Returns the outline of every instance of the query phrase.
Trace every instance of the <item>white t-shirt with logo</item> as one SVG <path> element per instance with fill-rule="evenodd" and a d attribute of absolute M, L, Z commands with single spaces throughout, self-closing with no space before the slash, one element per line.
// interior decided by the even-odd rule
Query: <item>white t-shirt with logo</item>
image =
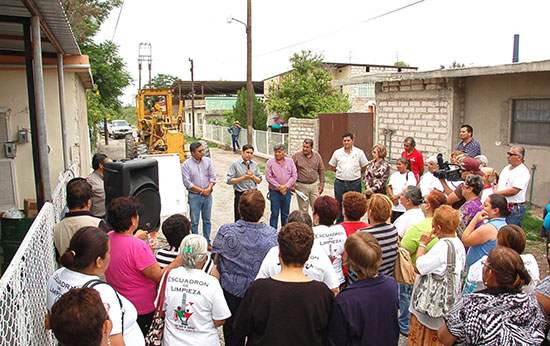
<path fill-rule="evenodd" d="M 47 307 L 49 311 L 56 301 L 64 294 L 73 288 L 79 288 L 91 280 L 99 280 L 98 276 L 85 274 L 70 270 L 64 267 L 57 270 L 48 281 L 47 290 Z M 125 345 L 137 345 L 135 346 L 145 345 L 144 337 L 136 321 L 137 317 L 137 311 L 133 304 L 121 294 L 117 293 L 121 300 L 124 313 L 124 330 L 123 337 Z M 100 293 L 102 301 L 113 324 L 111 335 L 121 334 L 122 330 L 122 319 L 120 305 L 116 292 L 109 284 L 99 283 L 92 288 Z"/>
<path fill-rule="evenodd" d="M 163 340 L 163 345 L 188 345 L 193 346 L 220 345 L 218 333 L 213 320 L 224 320 L 230 317 L 231 313 L 225 300 L 220 284 L 216 278 L 199 269 L 190 269 L 181 267 L 170 270 L 167 280 L 163 308 L 165 312 L 165 324 Z M 154 305 L 158 304 L 159 295 L 158 294 Z"/>
<path fill-rule="evenodd" d="M 388 185 L 392 187 L 392 191 L 394 195 L 399 195 L 402 193 L 406 186 L 416 186 L 417 182 L 413 172 L 409 170 L 406 174 L 402 174 L 398 171 L 393 173 L 390 177 Z M 405 212 L 406 210 L 399 200 L 399 204 L 396 206 L 392 204 L 392 210 L 398 212 Z"/>
<path fill-rule="evenodd" d="M 340 283 L 344 283 L 344 277 L 342 269 L 342 255 L 344 251 L 344 247 L 347 236 L 344 228 L 340 225 L 325 226 L 324 225 L 313 226 L 314 238 L 314 246 L 318 246 L 324 250 L 324 252 L 332 263 L 335 272 Z"/>
<path fill-rule="evenodd" d="M 521 190 L 515 195 L 506 197 L 506 198 L 509 203 L 524 203 L 526 200 L 526 195 L 527 189 L 530 179 L 530 173 L 528 168 L 523 163 L 513 169 L 510 164 L 504 167 L 501 173 L 499 178 L 499 182 L 497 192 L 511 188 L 517 188 Z"/>
<path fill-rule="evenodd" d="M 303 273 L 311 279 L 324 282 L 328 287 L 330 289 L 339 288 L 340 282 L 335 272 L 330 260 L 322 248 L 314 244 L 311 250 L 310 255 L 303 268 Z M 278 255 L 279 255 L 279 247 L 275 246 L 269 250 L 263 261 L 257 276 L 256 279 L 271 277 L 281 272 L 281 267 Z"/>

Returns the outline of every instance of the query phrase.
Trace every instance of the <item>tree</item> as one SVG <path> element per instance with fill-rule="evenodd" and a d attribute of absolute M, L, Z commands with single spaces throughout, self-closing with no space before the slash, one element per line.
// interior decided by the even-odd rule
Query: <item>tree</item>
<path fill-rule="evenodd" d="M 253 97 L 252 107 L 253 109 L 253 122 L 252 127 L 257 130 L 267 131 L 267 114 L 265 104 L 263 101 L 256 97 Z M 248 126 L 247 119 L 247 112 L 246 108 L 247 102 L 247 92 L 245 88 L 242 88 L 238 93 L 237 100 L 234 106 L 232 115 L 233 119 L 232 123 L 236 120 L 238 120 L 243 128 L 245 128 Z"/>
<path fill-rule="evenodd" d="M 465 68 L 465 64 L 456 62 L 457 61 L 453 61 L 447 68 L 445 65 L 440 65 L 440 69 L 454 69 Z"/>
<path fill-rule="evenodd" d="M 409 67 L 411 66 L 403 61 L 396 61 L 394 64 L 395 67 Z"/>
<path fill-rule="evenodd" d="M 152 78 L 151 82 L 152 88 L 157 89 L 171 89 L 174 84 L 180 80 L 181 79 L 175 76 L 164 74 L 159 74 Z"/>
<path fill-rule="evenodd" d="M 83 53 L 88 55 L 90 60 L 90 64 L 95 84 L 97 85 L 100 97 L 100 102 L 106 106 L 112 108 L 118 112 L 121 106 L 121 102 L 117 98 L 123 94 L 123 90 L 132 80 L 130 73 L 126 69 L 126 65 L 124 61 L 118 54 L 118 46 L 111 41 L 107 41 L 98 44 L 91 41 L 82 45 L 81 49 Z"/>
<path fill-rule="evenodd" d="M 111 10 L 121 5 L 123 0 L 61 0 L 62 3 L 74 34 L 80 44 L 84 43 L 98 32 L 101 25 L 108 17 Z"/>
<path fill-rule="evenodd" d="M 95 144 L 98 138 L 98 124 L 106 117 L 110 120 L 112 116 L 116 114 L 116 111 L 112 108 L 107 106 L 101 102 L 100 92 L 98 91 L 97 86 L 92 90 L 87 90 L 86 95 L 87 99 L 87 103 L 88 125 L 91 130 L 90 142 L 92 151 L 96 150 L 95 149 Z"/>
<path fill-rule="evenodd" d="M 119 114 L 119 118 L 122 119 L 126 120 L 130 125 L 137 126 L 137 120 L 136 107 L 132 106 L 127 106 L 123 108 L 122 108 Z"/>
<path fill-rule="evenodd" d="M 351 108 L 348 95 L 340 93 L 332 87 L 330 74 L 322 67 L 322 55 L 314 53 L 311 51 L 303 51 L 299 54 L 296 53 L 289 59 L 292 64 L 293 70 L 284 76 L 281 83 L 270 87 L 270 92 L 267 102 L 268 109 L 272 112 L 279 114 L 281 118 L 286 120 L 291 117 L 302 118 L 317 118 L 319 113 L 342 113 L 346 112 Z"/>
<path fill-rule="evenodd" d="M 102 119 L 114 117 L 120 111 L 121 103 L 117 98 L 123 94 L 123 90 L 132 80 L 131 75 L 126 69 L 125 61 L 118 55 L 118 46 L 109 40 L 102 43 L 95 43 L 91 39 L 99 30 L 100 26 L 107 18 L 111 10 L 121 5 L 123 0 L 61 0 L 73 32 L 79 44 L 82 53 L 88 55 L 95 85 L 95 89 L 87 92 L 88 125 L 91 130 L 91 147 L 95 147 L 97 136 L 97 125 Z"/>

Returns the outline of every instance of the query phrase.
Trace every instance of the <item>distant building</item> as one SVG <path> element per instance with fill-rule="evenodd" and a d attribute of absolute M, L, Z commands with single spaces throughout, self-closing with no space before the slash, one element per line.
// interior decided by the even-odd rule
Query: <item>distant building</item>
<path fill-rule="evenodd" d="M 520 144 L 526 149 L 525 163 L 531 170 L 536 164 L 536 173 L 531 182 L 535 184 L 532 199 L 535 204 L 546 205 L 550 191 L 550 166 L 547 162 L 550 154 L 550 60 L 490 66 L 417 72 L 385 73 L 357 77 L 335 82 L 335 86 L 343 88 L 375 83 L 375 96 L 377 107 L 374 131 L 374 143 L 384 143 L 389 146 L 389 159 L 395 159 L 401 155 L 403 138 L 410 135 L 416 139 L 417 147 L 426 157 L 441 152 L 449 159 L 450 153 L 459 141 L 460 124 L 470 124 L 474 129 L 474 138 L 481 143 L 482 153 L 489 158 L 489 165 L 499 171 L 506 165 L 506 152 L 511 145 Z"/>
<path fill-rule="evenodd" d="M 341 81 L 346 80 L 350 78 L 364 76 L 371 74 L 390 72 L 405 72 L 416 71 L 417 67 L 399 67 L 391 65 L 358 64 L 348 63 L 341 63 L 323 62 L 322 67 L 329 72 L 333 80 L 333 84 L 337 84 Z M 358 113 L 373 111 L 375 98 L 375 82 L 366 82 L 359 84 L 344 84 L 340 83 L 337 87 L 341 93 L 345 93 L 349 95 L 349 99 L 352 106 L 349 112 L 360 112 Z M 281 83 L 285 75 L 291 71 L 287 71 L 269 78 L 263 80 L 264 95 L 267 99 L 269 96 L 269 90 L 272 85 Z"/>
<path fill-rule="evenodd" d="M 209 120 L 216 119 L 221 119 L 224 112 L 232 110 L 237 98 L 238 91 L 246 87 L 246 82 L 242 81 L 194 81 L 195 95 L 194 106 L 195 124 L 206 124 Z M 183 106 L 184 122 L 188 123 L 192 123 L 192 118 L 191 81 L 182 81 L 174 84 L 173 88 L 173 111 L 176 115 L 178 111 L 180 89 L 181 87 L 181 98 L 184 102 Z M 263 90 L 263 82 L 253 82 L 254 91 L 257 97 L 261 97 Z"/>

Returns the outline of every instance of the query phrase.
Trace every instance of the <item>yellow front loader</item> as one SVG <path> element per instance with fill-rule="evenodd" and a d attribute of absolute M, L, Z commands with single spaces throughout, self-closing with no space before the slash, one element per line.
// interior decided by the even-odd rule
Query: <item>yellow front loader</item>
<path fill-rule="evenodd" d="M 136 98 L 136 108 L 138 132 L 137 142 L 131 135 L 127 135 L 125 139 L 126 149 L 126 155 L 129 159 L 140 155 L 151 154 L 170 154 L 174 153 L 178 154 L 181 162 L 185 160 L 188 155 L 184 148 L 186 142 L 184 138 L 182 111 L 181 100 L 178 115 L 174 117 L 172 111 L 172 93 L 170 89 L 139 89 Z"/>

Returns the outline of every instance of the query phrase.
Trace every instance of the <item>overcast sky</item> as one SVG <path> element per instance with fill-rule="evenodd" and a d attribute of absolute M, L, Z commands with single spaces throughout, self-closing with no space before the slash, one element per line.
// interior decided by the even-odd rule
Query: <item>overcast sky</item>
<path fill-rule="evenodd" d="M 513 34 L 520 34 L 520 62 L 550 59 L 550 28 L 548 24 L 550 0 L 499 1 L 495 0 L 431 0 L 419 1 L 387 0 L 383 1 L 361 0 L 280 0 L 274 1 L 252 0 L 253 80 L 261 80 L 290 69 L 289 56 L 306 48 L 325 54 L 325 61 L 391 65 L 398 59 L 422 70 L 438 69 L 441 64 L 448 65 L 454 61 L 471 66 L 481 66 L 512 63 Z M 114 42 L 120 46 L 119 50 L 136 82 L 125 90 L 124 103 L 133 103 L 138 77 L 138 50 L 140 41 L 152 44 L 153 76 L 162 73 L 177 76 L 184 80 L 190 80 L 188 57 L 194 59 L 194 80 L 246 80 L 246 38 L 244 25 L 234 22 L 228 25 L 227 18 L 231 16 L 246 23 L 246 0 L 125 0 L 116 32 L 115 25 L 121 9 L 115 9 L 96 37 L 96 42 L 114 38 Z M 412 6 L 376 19 L 372 18 L 416 2 Z M 141 78 L 147 80 L 148 72 L 145 65 Z"/>

